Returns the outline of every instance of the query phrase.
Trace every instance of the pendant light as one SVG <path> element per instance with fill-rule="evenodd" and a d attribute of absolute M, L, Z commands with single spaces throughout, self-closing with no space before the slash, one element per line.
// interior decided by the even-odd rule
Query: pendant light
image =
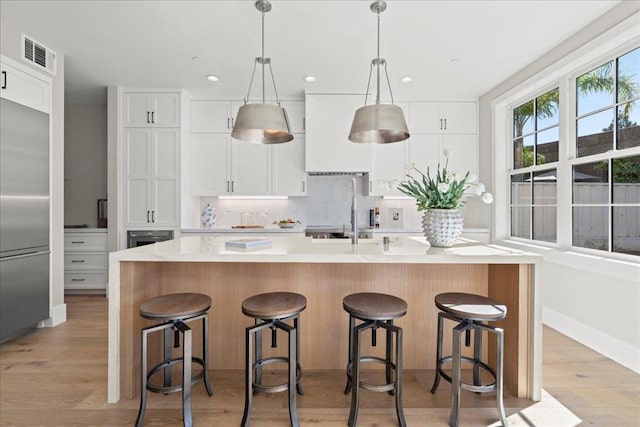
<path fill-rule="evenodd" d="M 256 9 L 262 13 L 262 56 L 255 59 L 255 61 L 248 92 L 243 105 L 239 109 L 231 135 L 236 139 L 248 142 L 267 144 L 273 144 L 289 142 L 294 138 L 290 131 L 289 121 L 285 110 L 280 105 L 270 60 L 264 56 L 264 22 L 265 14 L 273 8 L 268 0 L 256 0 L 255 5 Z M 261 64 L 262 76 L 262 103 L 247 104 L 256 69 L 257 64 Z M 276 97 L 277 105 L 265 103 L 265 68 L 268 64 Z"/>
<path fill-rule="evenodd" d="M 377 14 L 377 57 L 372 60 L 365 99 L 365 106 L 361 107 L 356 110 L 350 133 L 348 139 L 355 143 L 378 143 L 383 144 L 403 141 L 410 137 L 404 115 L 401 108 L 393 104 L 393 98 L 387 70 L 386 60 L 380 57 L 380 14 L 385 11 L 387 6 L 385 1 L 377 0 L 370 5 L 370 10 Z M 381 67 L 383 65 L 391 98 L 391 104 L 380 104 L 380 79 Z M 366 106 L 372 72 L 375 65 L 377 70 L 376 103 Z"/>

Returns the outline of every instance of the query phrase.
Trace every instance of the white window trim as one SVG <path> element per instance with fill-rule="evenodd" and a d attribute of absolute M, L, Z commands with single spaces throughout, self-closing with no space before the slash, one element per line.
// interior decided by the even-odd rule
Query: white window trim
<path fill-rule="evenodd" d="M 640 277 L 640 263 L 637 256 L 572 247 L 571 236 L 571 186 L 568 181 L 571 171 L 571 166 L 581 159 L 576 159 L 576 150 L 571 141 L 575 141 L 575 78 L 609 60 L 627 52 L 640 45 L 640 28 L 637 24 L 640 17 L 640 13 L 636 13 L 624 21 L 572 52 L 534 76 L 513 87 L 491 101 L 492 119 L 491 125 L 494 193 L 495 201 L 493 208 L 493 240 L 509 245 L 519 246 L 524 245 L 546 255 L 551 251 L 555 254 L 562 253 L 561 262 L 574 266 L 583 266 L 588 270 L 592 269 L 602 271 L 603 266 L 602 262 L 630 263 L 634 268 L 626 269 L 625 279 L 636 280 Z M 519 105 L 544 93 L 558 86 L 560 93 L 560 138 L 559 157 L 560 161 L 556 163 L 558 176 L 557 203 L 557 223 L 558 229 L 557 244 L 510 237 L 510 183 L 508 177 L 513 164 L 512 141 L 512 110 Z M 635 148 L 629 151 L 630 156 L 636 152 Z"/>

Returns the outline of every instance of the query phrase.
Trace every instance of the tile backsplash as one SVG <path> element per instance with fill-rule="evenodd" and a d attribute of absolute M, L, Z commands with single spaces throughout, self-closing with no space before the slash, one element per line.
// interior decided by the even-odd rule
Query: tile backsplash
<path fill-rule="evenodd" d="M 350 215 L 352 192 L 352 176 L 344 175 L 320 176 L 308 176 L 306 197 L 291 197 L 287 199 L 219 199 L 215 197 L 207 197 L 193 198 L 192 203 L 194 204 L 190 221 L 183 220 L 183 228 L 200 228 L 200 213 L 208 202 L 217 210 L 216 227 L 225 227 L 242 224 L 242 213 L 253 213 L 257 221 L 258 213 L 268 225 L 277 220 L 289 218 L 300 221 L 304 226 L 319 225 L 350 226 Z M 422 214 L 418 212 L 413 199 L 392 199 L 365 195 L 364 190 L 368 184 L 367 176 L 356 176 L 357 184 L 357 193 L 358 223 L 360 228 L 369 227 L 369 210 L 379 207 L 381 217 L 381 228 L 401 228 L 415 230 L 420 230 Z M 477 227 L 475 201 L 471 199 L 465 212 L 465 227 Z"/>

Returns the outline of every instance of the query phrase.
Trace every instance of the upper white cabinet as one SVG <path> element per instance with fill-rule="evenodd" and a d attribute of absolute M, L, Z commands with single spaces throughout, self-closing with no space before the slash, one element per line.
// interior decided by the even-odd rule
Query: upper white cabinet
<path fill-rule="evenodd" d="M 287 111 L 291 129 L 295 139 L 288 143 L 272 145 L 255 144 L 233 139 L 230 135 L 238 109 L 243 105 L 241 101 L 193 100 L 190 103 L 190 195 L 195 196 L 239 195 L 246 196 L 279 195 L 306 195 L 306 174 L 304 170 L 304 136 L 299 133 L 304 131 L 304 101 L 282 101 L 281 104 Z"/>
<path fill-rule="evenodd" d="M 444 166 L 445 159 L 443 153 L 443 149 L 451 149 L 453 154 L 448 161 L 448 171 L 454 172 L 459 175 L 463 175 L 467 172 L 477 175 L 479 174 L 479 167 L 477 141 L 477 136 L 470 134 L 453 134 L 449 135 L 427 134 L 413 134 L 409 144 L 409 152 L 410 163 L 414 163 L 417 168 L 426 174 L 428 166 L 429 167 L 432 178 L 436 172 L 439 162 Z"/>
<path fill-rule="evenodd" d="M 46 113 L 50 113 L 50 80 L 37 77 L 36 72 L 31 72 L 23 71 L 21 67 L 15 67 L 8 62 L 14 62 L 4 58 L 0 61 L 1 81 L 0 97 Z"/>
<path fill-rule="evenodd" d="M 124 127 L 180 127 L 180 93 L 153 93 L 131 92 L 125 92 L 123 96 L 123 118 L 122 122 Z"/>
<path fill-rule="evenodd" d="M 142 128 L 128 128 L 123 131 L 124 215 L 125 226 L 176 226 L 179 222 L 179 150 L 180 130 L 173 128 L 147 129 Z"/>
<path fill-rule="evenodd" d="M 296 134 L 293 140 L 287 143 L 272 145 L 272 193 L 275 195 L 300 196 L 306 195 L 307 175 L 304 168 L 305 154 L 305 139 L 304 135 Z"/>
<path fill-rule="evenodd" d="M 306 133 L 305 166 L 307 172 L 367 172 L 371 170 L 372 164 L 372 150 L 370 144 L 361 144 L 349 142 L 348 137 L 356 109 L 364 105 L 364 95 L 342 94 L 307 94 L 305 99 L 306 117 Z"/>
<path fill-rule="evenodd" d="M 410 133 L 476 133 L 477 127 L 477 107 L 475 102 L 410 102 Z"/>

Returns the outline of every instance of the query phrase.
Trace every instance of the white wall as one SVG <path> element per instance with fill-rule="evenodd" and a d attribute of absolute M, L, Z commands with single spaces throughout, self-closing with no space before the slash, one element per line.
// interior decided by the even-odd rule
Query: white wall
<path fill-rule="evenodd" d="M 66 320 L 66 307 L 64 303 L 64 268 L 63 264 L 64 248 L 63 232 L 64 208 L 64 84 L 65 67 L 63 52 L 44 39 L 38 37 L 36 20 L 33 28 L 16 28 L 13 23 L 5 20 L 0 7 L 0 53 L 10 58 L 29 66 L 29 64 L 21 59 L 21 33 L 23 32 L 33 37 L 57 52 L 57 75 L 52 77 L 52 100 L 51 121 L 52 131 L 51 135 L 52 143 L 50 179 L 51 177 L 51 239 L 50 243 L 51 255 L 51 314 L 52 318 L 46 324 L 53 326 Z M 37 67 L 33 68 L 41 72 Z"/>
<path fill-rule="evenodd" d="M 635 371 L 640 372 L 640 279 L 640 262 L 620 262 L 596 256 L 584 256 L 568 251 L 546 247 L 520 246 L 524 249 L 544 254 L 543 285 L 544 322 L 549 325 Z M 535 85 L 546 76 L 556 73 L 604 43 L 611 43 L 611 39 L 640 27 L 640 2 L 622 2 L 604 15 L 527 67 L 479 98 L 480 154 L 481 177 L 491 189 L 496 187 L 496 176 L 506 170 L 506 165 L 494 162 L 502 148 L 496 144 L 496 134 L 494 127 L 493 103 L 510 93 L 514 93 L 529 85 Z M 497 211 L 494 204 L 492 238 L 505 238 L 504 225 L 499 223 L 505 216 L 504 212 Z M 506 190 L 503 197 L 508 197 Z"/>
<path fill-rule="evenodd" d="M 106 91 L 105 87 L 105 103 L 86 105 L 66 104 L 65 109 L 65 170 L 64 221 L 65 225 L 87 224 L 92 227 L 97 227 L 97 199 L 107 198 L 107 120 Z"/>

